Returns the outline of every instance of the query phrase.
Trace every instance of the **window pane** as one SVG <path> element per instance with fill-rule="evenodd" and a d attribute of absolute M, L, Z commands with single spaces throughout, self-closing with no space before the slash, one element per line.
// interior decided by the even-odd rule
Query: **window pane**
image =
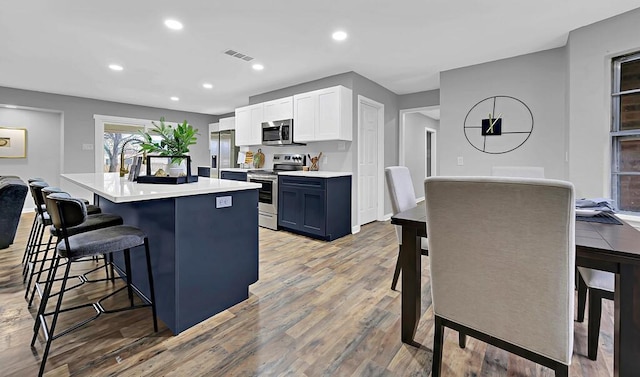
<path fill-rule="evenodd" d="M 636 60 L 621 64 L 621 75 L 620 90 L 623 91 L 635 89 L 640 89 L 640 60 Z"/>
<path fill-rule="evenodd" d="M 624 139 L 620 141 L 619 148 L 620 152 L 619 159 L 619 172 L 640 172 L 640 139 Z"/>
<path fill-rule="evenodd" d="M 629 176 L 621 175 L 619 178 L 619 201 L 618 199 L 619 210 L 623 211 L 640 212 L 640 176 Z"/>
<path fill-rule="evenodd" d="M 104 131 L 104 142 L 103 146 L 104 150 L 104 172 L 116 172 L 120 170 L 120 165 L 122 149 L 125 146 L 125 167 L 129 166 L 132 161 L 132 157 L 136 155 L 141 147 L 137 143 L 127 142 L 132 139 L 139 139 L 138 134 Z"/>
<path fill-rule="evenodd" d="M 640 129 L 640 93 L 635 93 L 621 96 L 620 113 L 620 130 L 622 131 L 627 130 Z"/>

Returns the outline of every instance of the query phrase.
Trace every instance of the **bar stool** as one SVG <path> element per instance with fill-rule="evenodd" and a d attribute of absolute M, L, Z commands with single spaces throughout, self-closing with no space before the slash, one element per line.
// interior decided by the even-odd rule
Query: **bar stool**
<path fill-rule="evenodd" d="M 26 261 L 27 256 L 31 247 L 33 243 L 33 239 L 36 233 L 36 230 L 38 226 L 38 212 L 37 208 L 34 208 L 35 214 L 27 243 L 26 242 L 25 250 L 23 255 L 22 264 L 24 265 Z M 31 183 L 36 182 L 42 182 L 46 183 L 44 179 L 38 177 L 28 178 L 28 183 L 32 197 L 33 197 L 33 193 L 31 190 Z M 34 201 L 35 204 L 35 198 Z"/>
<path fill-rule="evenodd" d="M 28 186 L 35 205 L 34 209 L 35 213 L 34 221 L 32 227 L 29 238 L 26 245 L 23 257 L 23 283 L 26 282 L 28 272 L 33 259 L 42 245 L 42 241 L 44 234 L 44 228 L 51 224 L 49 217 L 46 211 L 45 205 L 41 198 L 40 190 L 45 187 L 50 186 L 45 181 L 30 181 Z"/>
<path fill-rule="evenodd" d="M 61 232 L 57 230 L 54 225 L 49 226 L 50 234 L 47 246 L 43 251 L 44 255 L 40 259 L 36 254 L 36 259 L 34 263 L 34 268 L 31 269 L 29 280 L 26 287 L 25 298 L 26 300 L 34 275 L 35 280 L 28 305 L 30 307 L 37 290 L 42 297 L 42 292 L 39 288 L 42 283 L 41 278 L 43 272 L 49 271 L 53 262 L 53 258 L 49 258 L 49 254 L 53 238 L 56 237 L 56 245 L 62 238 Z M 68 234 L 73 235 L 89 231 L 123 224 L 123 220 L 121 216 L 112 214 L 99 213 L 88 214 L 87 221 L 77 226 L 68 229 Z M 51 211 L 50 207 L 50 202 L 46 200 L 46 196 L 53 193 L 57 193 L 67 197 L 71 197 L 68 193 L 64 192 L 60 188 L 48 186 L 41 189 L 41 195 L 47 209 L 47 213 Z M 83 274 L 82 279 L 89 281 L 101 281 L 106 279 L 94 280 L 86 279 L 86 275 L 102 267 L 98 267 Z M 103 255 L 106 278 L 110 278 L 107 267 L 107 256 Z M 49 268 L 44 267 L 47 261 L 51 263 Z M 36 264 L 40 261 L 40 268 L 36 270 Z M 96 207 L 100 213 L 100 208 Z"/>
<path fill-rule="evenodd" d="M 34 325 L 34 332 L 31 344 L 33 348 L 41 325 L 43 330 L 46 341 L 39 372 L 39 377 L 43 374 L 52 341 L 96 319 L 103 313 L 111 313 L 151 306 L 152 310 L 154 331 L 158 331 L 153 279 L 148 240 L 146 234 L 136 227 L 121 225 L 70 235 L 70 228 L 80 225 L 87 220 L 87 214 L 86 207 L 82 200 L 71 198 L 55 192 L 47 197 L 47 201 L 51 201 L 49 206 L 52 224 L 62 235 L 62 240 L 57 244 L 53 267 L 48 275 L 55 278 L 62 258 L 68 261 L 65 267 L 60 289 L 57 293 L 52 294 L 53 279 L 47 280 Z M 97 255 L 102 255 L 123 250 L 124 253 L 126 280 L 126 285 L 103 297 L 94 303 L 89 303 L 66 308 L 61 308 L 72 264 L 82 258 Z M 144 245 L 150 294 L 149 298 L 145 297 L 132 283 L 132 276 L 130 254 L 131 248 Z M 56 324 L 60 313 L 87 307 L 93 307 L 96 313 L 93 317 L 79 321 L 66 329 L 56 333 Z M 102 301 L 125 289 L 129 292 L 129 307 L 106 310 L 102 305 Z M 47 303 L 50 297 L 58 295 L 54 312 L 46 312 Z M 134 305 L 133 298 L 133 290 L 147 303 L 139 305 Z M 47 316 L 53 316 L 49 325 L 46 320 Z"/>
<path fill-rule="evenodd" d="M 47 253 L 51 245 L 52 237 L 50 236 L 45 249 L 41 248 L 46 245 L 43 242 L 45 230 L 51 223 L 42 192 L 42 190 L 50 186 L 46 182 L 40 181 L 34 181 L 29 184 L 30 191 L 35 204 L 36 217 L 35 220 L 36 228 L 31 239 L 28 243 L 29 246 L 25 250 L 26 255 L 22 259 L 27 261 L 23 266 L 23 283 L 27 283 L 25 290 L 25 298 L 26 300 L 31 285 L 31 281 L 35 273 L 36 265 L 39 259 L 41 253 Z M 91 206 L 88 213 L 93 215 L 101 213 L 100 207 L 95 206 Z M 58 188 L 53 188 L 53 190 L 62 191 Z"/>

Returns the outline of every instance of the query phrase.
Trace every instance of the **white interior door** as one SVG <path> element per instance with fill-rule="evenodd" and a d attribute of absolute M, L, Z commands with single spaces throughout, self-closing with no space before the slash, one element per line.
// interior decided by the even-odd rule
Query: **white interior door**
<path fill-rule="evenodd" d="M 359 142 L 358 155 L 359 167 L 358 171 L 359 223 L 362 225 L 377 220 L 378 206 L 378 148 L 379 108 L 362 100 L 359 104 Z"/>

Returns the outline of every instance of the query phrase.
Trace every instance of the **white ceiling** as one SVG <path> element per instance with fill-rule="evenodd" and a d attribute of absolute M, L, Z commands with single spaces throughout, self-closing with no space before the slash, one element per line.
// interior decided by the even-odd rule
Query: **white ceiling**
<path fill-rule="evenodd" d="M 438 88 L 440 71 L 563 46 L 570 30 L 640 7 L 640 0 L 338 0 L 313 1 L 291 0 L 234 0 L 230 1 L 184 0 L 113 0 L 109 1 L 51 0 L 7 1 L 0 9 L 0 86 L 4 86 L 210 114 L 222 114 L 247 104 L 250 96 L 343 72 L 354 71 L 400 95 Z M 262 72 L 252 71 L 250 63 L 222 54 L 229 48 L 251 56 L 266 67 Z M 182 31 L 171 31 L 162 24 L 166 18 L 176 18 L 185 25 Z M 346 30 L 350 38 L 340 43 L 331 40 L 331 33 L 338 29 Z M 110 71 L 107 66 L 112 63 L 122 64 L 123 72 Z M 202 89 L 202 82 L 211 82 L 215 87 L 210 90 Z M 179 96 L 180 102 L 170 101 L 170 96 Z"/>

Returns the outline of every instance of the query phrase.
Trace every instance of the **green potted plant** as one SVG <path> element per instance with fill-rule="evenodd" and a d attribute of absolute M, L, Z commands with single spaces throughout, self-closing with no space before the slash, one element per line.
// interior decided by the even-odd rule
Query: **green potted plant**
<path fill-rule="evenodd" d="M 159 125 L 152 121 L 153 127 L 150 132 L 142 131 L 140 133 L 144 140 L 140 143 L 142 151 L 152 155 L 172 157 L 170 166 L 168 167 L 170 175 L 176 176 L 185 171 L 180 165 L 189 152 L 189 146 L 196 144 L 198 132 L 185 120 L 182 124 L 178 124 L 175 128 L 170 125 L 166 125 L 164 117 L 161 117 Z M 159 141 L 153 141 L 152 134 L 160 137 Z"/>

